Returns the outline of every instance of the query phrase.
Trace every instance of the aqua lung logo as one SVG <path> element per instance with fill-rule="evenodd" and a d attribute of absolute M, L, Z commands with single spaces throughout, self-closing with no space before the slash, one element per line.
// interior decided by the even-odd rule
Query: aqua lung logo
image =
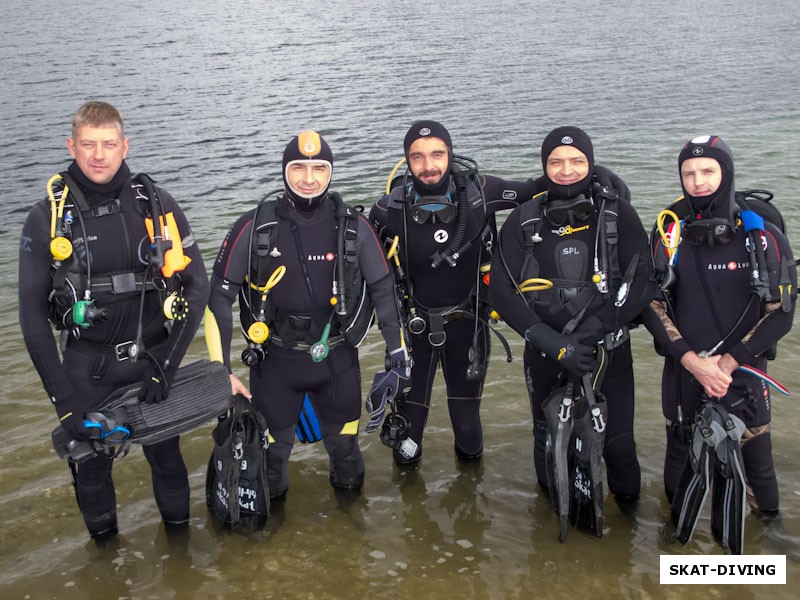
<path fill-rule="evenodd" d="M 441 244 L 446 242 L 449 238 L 449 234 L 444 230 L 440 229 L 435 232 L 433 236 L 436 242 Z"/>
<path fill-rule="evenodd" d="M 561 143 L 566 145 L 573 144 L 574 141 L 572 137 L 567 135 L 561 138 Z"/>
<path fill-rule="evenodd" d="M 568 225 L 551 230 L 551 234 L 552 233 L 561 237 L 589 229 L 590 225 L 579 226 L 581 227 L 575 227 Z"/>
<path fill-rule="evenodd" d="M 324 254 L 309 254 L 306 260 L 312 262 L 323 261 L 332 262 L 335 257 L 334 253 L 330 252 Z"/>
<path fill-rule="evenodd" d="M 420 128 L 419 134 L 422 136 L 427 136 L 431 134 L 431 130 L 429 128 L 425 127 L 421 129 Z"/>
<path fill-rule="evenodd" d="M 734 271 L 738 269 L 745 269 L 749 267 L 749 263 L 744 262 L 731 261 L 727 263 L 716 263 L 718 264 L 710 263 L 707 266 L 707 270 L 716 271 Z"/>
<path fill-rule="evenodd" d="M 696 147 L 692 150 L 692 154 L 695 156 L 699 156 L 703 155 L 704 151 L 705 150 L 701 147 Z"/>

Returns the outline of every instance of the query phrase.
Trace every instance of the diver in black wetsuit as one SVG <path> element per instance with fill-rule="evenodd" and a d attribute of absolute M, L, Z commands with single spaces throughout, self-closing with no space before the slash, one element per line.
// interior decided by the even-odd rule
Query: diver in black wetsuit
<path fill-rule="evenodd" d="M 323 442 L 330 457 L 330 483 L 338 489 L 360 490 L 364 480 L 364 464 L 357 437 L 360 412 L 361 382 L 357 348 L 371 324 L 372 304 L 387 347 L 387 370 L 376 375 L 371 391 L 369 432 L 381 423 L 387 400 L 408 384 L 411 364 L 401 334 L 393 276 L 374 231 L 360 213 L 346 206 L 338 194 L 329 190 L 333 160 L 329 145 L 315 131 L 305 131 L 288 143 L 283 156 L 283 193 L 277 199 L 266 196 L 259 206 L 241 216 L 225 238 L 214 265 L 206 324 L 206 337 L 212 358 L 225 362 L 229 369 L 232 328 L 232 304 L 238 295 L 242 326 L 249 344 L 242 357 L 250 367 L 250 390 L 255 407 L 265 416 L 271 436 L 267 456 L 270 497 L 282 497 L 289 487 L 288 462 L 306 392 L 318 418 Z M 251 396 L 244 384 L 231 373 L 232 391 Z"/>
<path fill-rule="evenodd" d="M 192 261 L 169 278 L 155 266 L 145 222 L 154 206 L 141 179 L 133 179 L 124 160 L 128 149 L 120 113 L 104 102 L 88 102 L 76 112 L 67 145 L 74 159 L 66 171 L 50 181 L 50 201 L 41 201 L 31 209 L 21 235 L 19 266 L 19 314 L 22 331 L 29 353 L 63 427 L 72 439 L 85 440 L 89 437 L 83 416 L 119 387 L 142 381 L 141 400 L 158 403 L 168 397 L 170 383 L 202 317 L 209 287 L 203 261 L 183 212 L 173 198 L 162 188 L 156 188 L 162 215 L 173 214 L 177 228 L 175 257 L 183 250 L 182 266 L 188 257 Z M 117 533 L 116 498 L 111 473 L 113 460 L 98 456 L 84 463 L 70 463 L 79 506 L 90 534 L 97 539 Z M 189 486 L 187 472 L 176 437 L 143 448 L 152 470 L 154 495 L 163 520 L 169 525 L 186 526 L 189 516 Z M 168 327 L 163 309 L 165 288 L 180 290 L 189 311 Z M 62 332 L 62 363 L 48 319 Z M 69 190 L 58 209 L 66 185 Z"/>
<path fill-rule="evenodd" d="M 547 429 L 542 404 L 566 373 L 578 377 L 594 369 L 596 345 L 602 340 L 610 360 L 601 389 L 609 404 L 604 453 L 609 488 L 620 501 L 634 501 L 640 494 L 640 472 L 633 433 L 634 387 L 631 349 L 626 328 L 649 303 L 654 293 L 647 256 L 647 237 L 624 182 L 610 171 L 594 164 L 593 147 L 588 135 L 577 127 L 560 127 L 549 133 L 541 147 L 547 192 L 513 210 L 501 229 L 499 247 L 492 264 L 491 302 L 506 323 L 526 339 L 524 365 L 534 422 L 534 462 L 539 483 L 546 490 L 545 441 Z M 530 279 L 533 289 L 525 292 L 523 282 Z"/>
<path fill-rule="evenodd" d="M 749 489 L 748 498 L 753 509 L 767 516 L 779 513 L 778 487 L 771 454 L 769 389 L 763 379 L 737 368 L 747 365 L 765 372 L 769 350 L 791 329 L 796 299 L 796 270 L 788 242 L 777 226 L 767 220 L 756 238 L 761 242 L 765 272 L 755 280 L 751 261 L 752 235 L 742 223 L 742 209 L 735 197 L 733 156 L 730 148 L 717 136 L 702 136 L 687 143 L 680 153 L 678 163 L 686 210 L 676 216 L 684 218 L 676 251 L 671 250 L 669 238 L 652 240 L 656 270 L 676 276 L 674 283 L 655 299 L 642 318 L 653 335 L 658 352 L 666 357 L 662 377 L 662 408 L 667 421 L 667 442 L 663 484 L 671 502 L 688 453 L 691 432 L 689 428 L 704 396 L 720 398 L 745 424 L 741 450 Z"/>
<path fill-rule="evenodd" d="M 433 381 L 440 362 L 446 384 L 448 406 L 455 439 L 455 453 L 461 460 L 481 457 L 483 450 L 483 437 L 479 411 L 489 352 L 486 273 L 491 259 L 490 251 L 496 231 L 494 216 L 497 211 L 511 209 L 533 196 L 537 188 L 533 181 L 518 183 L 481 175 L 472 161 L 454 155 L 449 132 L 438 122 L 427 120 L 413 124 L 404 138 L 404 152 L 409 169 L 402 181 L 373 206 L 369 219 L 388 248 L 398 239 L 397 254 L 408 294 L 406 310 L 415 367 L 410 394 L 398 401 L 398 410 L 410 424 L 407 434 L 392 452 L 397 464 L 412 464 L 421 458 L 423 433 L 429 413 Z"/>

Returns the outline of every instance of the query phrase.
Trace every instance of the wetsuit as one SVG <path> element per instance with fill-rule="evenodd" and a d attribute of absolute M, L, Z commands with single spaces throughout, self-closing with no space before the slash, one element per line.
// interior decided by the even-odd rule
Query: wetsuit
<path fill-rule="evenodd" d="M 454 267 L 443 261 L 432 267 L 432 257 L 448 248 L 458 233 L 459 217 L 446 222 L 434 219 L 420 225 L 411 218 L 411 207 L 421 200 L 409 177 L 405 185 L 398 185 L 374 205 L 369 217 L 381 240 L 390 245 L 395 236 L 399 236 L 399 259 L 408 279 L 408 285 L 416 314 L 425 321 L 424 331 L 411 335 L 412 358 L 414 362 L 411 393 L 398 404 L 398 409 L 410 421 L 410 437 L 417 446 L 414 456 L 408 456 L 395 448 L 394 457 L 398 463 L 414 462 L 421 457 L 423 433 L 430 409 L 432 387 L 437 368 L 441 364 L 447 390 L 448 407 L 455 440 L 455 453 L 462 458 L 475 458 L 483 453 L 483 440 L 479 409 L 489 352 L 489 331 L 485 321 L 487 317 L 487 288 L 479 279 L 479 267 L 491 260 L 486 248 L 494 242 L 494 213 L 513 208 L 534 195 L 536 187 L 533 181 L 512 182 L 489 176 L 469 176 L 465 190 L 469 208 L 462 240 L 473 244 L 460 252 Z M 480 376 L 468 381 L 466 374 L 471 364 L 470 350 L 474 345 L 478 351 Z M 460 191 L 450 175 L 449 190 L 451 198 L 457 197 Z M 475 314 L 479 317 L 476 328 Z"/>
<path fill-rule="evenodd" d="M 164 213 L 173 212 L 181 236 L 184 253 L 192 262 L 174 277 L 189 305 L 188 317 L 167 328 L 162 308 L 163 293 L 148 287 L 142 304 L 141 287 L 134 291 L 108 291 L 130 273 L 139 276 L 148 269 L 150 245 L 144 219 L 149 216 L 149 205 L 139 183 L 132 182 L 127 165 L 124 161 L 116 176 L 107 184 L 98 185 L 86 178 L 74 162 L 67 171 L 82 193 L 91 210 L 81 213 L 85 229 L 81 228 L 73 195 L 67 195 L 64 212 L 73 218 L 75 269 L 85 274 L 90 266 L 94 288 L 93 293 L 98 308 L 107 310 L 107 316 L 90 327 L 79 329 L 80 338 L 67 334 L 62 363 L 48 318 L 51 314 L 48 297 L 53 289 L 52 260 L 49 249 L 51 212 L 48 200 L 37 203 L 30 211 L 22 232 L 20 250 L 19 317 L 26 345 L 45 388 L 57 410 L 60 402 L 74 402 L 84 415 L 119 387 L 141 381 L 150 364 L 147 360 L 119 360 L 116 346 L 135 339 L 142 305 L 141 319 L 145 348 L 162 366 L 169 380 L 177 368 L 200 322 L 208 293 L 208 280 L 202 259 L 185 216 L 176 202 L 165 190 L 156 187 Z M 189 518 L 189 487 L 187 473 L 177 437 L 143 448 L 152 471 L 154 495 L 164 521 L 168 523 L 184 523 Z M 97 458 L 72 466 L 78 502 L 90 533 L 96 535 L 116 530 L 116 497 L 111 475 L 112 459 Z"/>
<path fill-rule="evenodd" d="M 733 231 L 734 235 L 727 243 L 693 244 L 682 238 L 673 267 L 678 279 L 667 295 L 661 294 L 643 315 L 643 321 L 653 335 L 657 351 L 665 357 L 662 379 L 662 409 L 667 422 L 667 444 L 664 468 L 665 491 L 671 502 L 688 453 L 691 431 L 689 427 L 704 397 L 704 389 L 680 361 L 687 352 L 709 351 L 725 340 L 713 353 L 720 355 L 730 354 L 738 363 L 766 371 L 768 352 L 791 328 L 795 305 L 796 272 L 788 240 L 775 225 L 767 221 L 760 239 L 765 250 L 769 292 L 762 301 L 756 296 L 752 285 L 748 236 L 741 225 Z M 748 486 L 748 498 L 752 507 L 766 514 L 776 514 L 779 508 L 778 487 L 772 459 L 770 434 L 771 404 L 769 389 L 764 380 L 736 369 L 727 394 L 722 399 L 729 409 L 743 420 L 747 429 L 742 438 L 742 453 Z M 733 190 L 732 156 L 726 146 L 719 143 L 713 145 L 720 154 L 713 157 L 727 165 L 719 200 L 703 211 L 702 218 L 735 221 L 738 211 Z M 653 240 L 656 270 L 663 272 L 669 259 L 662 240 Z M 707 150 L 710 144 L 696 144 Z"/>
<path fill-rule="evenodd" d="M 262 260 L 261 270 L 269 275 L 282 265 L 286 267 L 285 276 L 269 291 L 270 315 L 266 322 L 272 332 L 266 343 L 266 358 L 250 368 L 250 388 L 256 408 L 265 416 L 272 440 L 267 451 L 270 496 L 280 497 L 288 490 L 288 461 L 294 441 L 295 429 L 306 392 L 320 422 L 323 442 L 330 457 L 330 482 L 337 488 L 359 489 L 364 480 L 364 462 L 358 446 L 357 433 L 361 402 L 361 382 L 357 349 L 345 342 L 330 303 L 336 266 L 338 221 L 333 196 L 329 194 L 311 209 L 300 210 L 283 195 L 275 201 L 277 222 L 270 234 L 272 250 Z M 213 268 L 209 308 L 218 327 L 222 356 L 229 369 L 232 331 L 232 305 L 254 266 L 251 262 L 251 234 L 257 213 L 255 208 L 239 218 L 224 240 Z M 363 216 L 359 214 L 352 222 L 356 227 L 355 260 L 374 304 L 379 326 L 389 349 L 401 348 L 398 307 L 394 295 L 394 280 L 377 237 Z M 332 323 L 329 341 L 331 349 L 326 359 L 315 363 L 307 349 L 320 339 L 322 329 L 327 321 Z M 239 311 L 248 311 L 240 296 Z"/>
<path fill-rule="evenodd" d="M 560 333 L 575 314 L 571 299 L 582 305 L 596 287 L 592 280 L 600 210 L 599 199 L 595 198 L 595 207 L 588 220 L 579 222 L 573 227 L 556 227 L 543 218 L 537 234 L 542 238 L 532 246 L 532 257 L 538 264 L 538 277 L 557 281 L 552 290 L 518 295 L 512 277 L 518 283 L 529 276 L 522 273 L 528 244 L 520 221 L 526 204 L 512 212 L 501 229 L 499 247 L 492 264 L 491 302 L 505 322 L 523 336 L 528 328 L 542 321 Z M 620 197 L 616 202 L 618 217 L 609 214 L 605 217 L 617 224 L 617 251 L 620 275 L 632 275 L 626 300 L 620 308 L 614 305 L 623 278 L 612 276 L 609 294 L 594 293 L 581 321 L 594 316 L 610 331 L 616 332 L 633 321 L 652 298 L 653 290 L 647 253 L 647 235 L 631 202 L 628 187 L 617 176 L 600 166 L 594 166 L 595 178 L 618 192 Z M 637 498 L 640 491 L 640 473 L 633 432 L 634 410 L 634 383 L 630 340 L 626 339 L 609 352 L 610 363 L 600 390 L 607 397 L 608 415 L 604 451 L 609 489 L 619 498 Z M 540 486 L 547 488 L 545 461 L 546 421 L 541 407 L 564 371 L 558 363 L 525 345 L 524 366 L 534 423 L 534 462 Z M 547 198 L 543 195 L 531 200 L 543 206 Z M 541 218 L 542 209 L 536 211 Z"/>

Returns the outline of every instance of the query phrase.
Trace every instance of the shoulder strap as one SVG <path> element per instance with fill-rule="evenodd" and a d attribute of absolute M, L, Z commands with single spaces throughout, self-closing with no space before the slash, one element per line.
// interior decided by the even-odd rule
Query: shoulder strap
<path fill-rule="evenodd" d="M 523 260 L 519 277 L 520 280 L 527 277 L 538 277 L 538 264 L 533 256 L 533 252 L 536 244 L 542 239 L 540 233 L 543 222 L 542 216 L 541 203 L 545 201 L 547 192 L 542 192 L 520 205 L 520 224 L 523 231 Z"/>
<path fill-rule="evenodd" d="M 598 181 L 593 184 L 592 194 L 595 200 L 600 202 L 600 206 L 604 206 L 604 212 L 601 216 L 602 222 L 598 224 L 604 228 L 604 235 L 608 253 L 607 258 L 611 281 L 619 281 L 622 276 L 622 270 L 620 266 L 618 249 L 619 237 L 619 205 L 620 193 L 609 183 L 603 183 Z"/>
<path fill-rule="evenodd" d="M 255 271 L 257 285 L 261 286 L 265 284 L 268 276 L 267 271 L 266 258 L 276 245 L 277 237 L 277 226 L 279 219 L 277 212 L 277 201 L 273 199 L 266 201 L 259 205 L 254 216 L 253 227 L 253 243 L 251 249 L 251 272 Z M 255 269 L 253 269 L 252 261 L 255 261 Z"/>

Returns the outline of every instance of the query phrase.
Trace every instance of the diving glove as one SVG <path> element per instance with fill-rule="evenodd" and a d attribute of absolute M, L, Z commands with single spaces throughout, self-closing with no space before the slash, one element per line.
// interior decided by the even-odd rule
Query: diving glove
<path fill-rule="evenodd" d="M 165 372 L 160 369 L 157 370 L 152 364 L 148 363 L 143 370 L 143 382 L 138 394 L 139 400 L 149 404 L 157 404 L 165 400 L 168 396 L 171 379 Z"/>
<path fill-rule="evenodd" d="M 399 348 L 388 355 L 386 362 L 387 370 L 376 374 L 365 402 L 365 407 L 370 416 L 369 421 L 365 429 L 366 433 L 370 433 L 378 429 L 383 421 L 384 415 L 388 401 L 404 395 L 410 391 L 411 361 L 406 348 Z"/>
<path fill-rule="evenodd" d="M 55 407 L 61 426 L 68 435 L 70 439 L 81 441 L 88 441 L 91 437 L 91 433 L 84 425 L 84 414 L 88 408 L 82 406 L 73 395 L 55 403 Z"/>
<path fill-rule="evenodd" d="M 544 323 L 537 323 L 527 329 L 524 336 L 528 345 L 535 350 L 543 353 L 550 358 L 554 360 L 563 368 L 573 375 L 580 377 L 593 370 L 595 362 L 595 345 L 598 340 L 592 339 L 594 332 L 575 332 L 571 334 L 563 334 L 556 331 Z"/>

